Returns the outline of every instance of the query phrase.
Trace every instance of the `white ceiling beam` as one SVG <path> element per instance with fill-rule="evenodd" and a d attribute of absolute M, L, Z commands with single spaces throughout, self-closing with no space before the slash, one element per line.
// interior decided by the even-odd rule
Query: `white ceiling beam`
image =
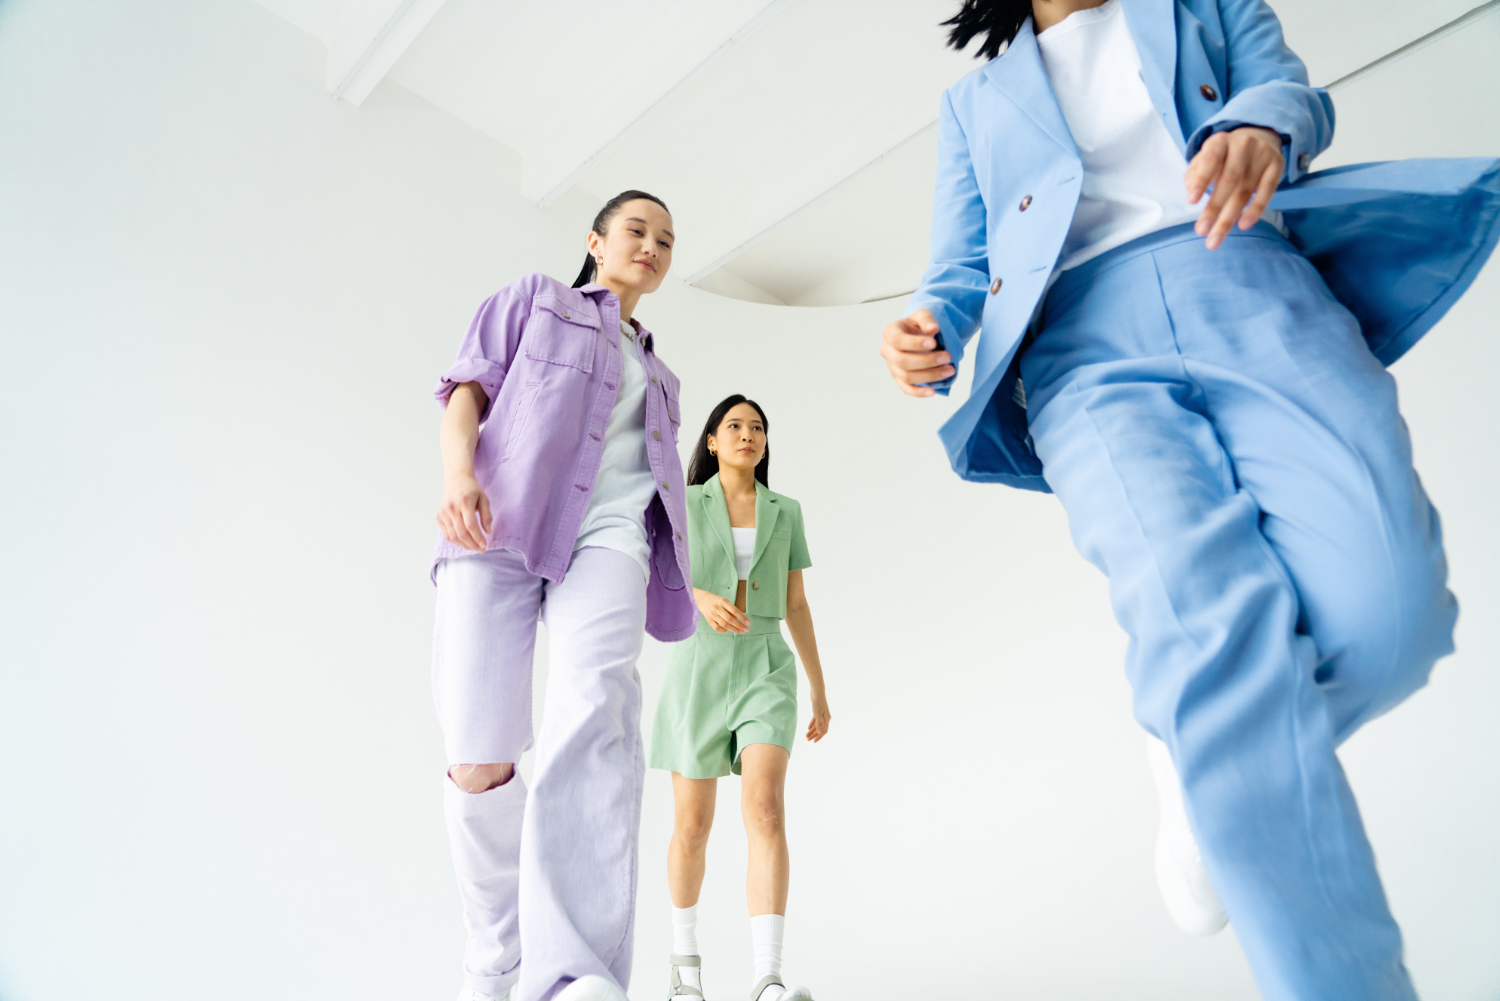
<path fill-rule="evenodd" d="M 541 208 L 549 206 L 576 184 L 595 164 L 606 156 L 634 131 L 743 40 L 760 27 L 790 0 L 771 0 L 760 11 L 636 116 L 620 123 L 610 136 L 591 151 L 574 158 L 560 160 L 544 167 L 525 179 L 524 186 L 529 197 L 536 197 Z M 531 192 L 541 192 L 539 197 Z"/>
<path fill-rule="evenodd" d="M 689 275 L 686 280 L 687 284 L 694 285 L 731 261 L 801 214 L 824 200 L 908 145 L 937 127 L 937 120 L 933 119 L 899 142 L 779 219 Z"/>
<path fill-rule="evenodd" d="M 1483 16 L 1500 10 L 1500 0 L 1490 0 L 1470 10 L 1461 16 L 1418 38 L 1325 85 L 1329 91 L 1334 91 L 1354 82 L 1382 66 L 1411 54 L 1468 25 Z"/>
<path fill-rule="evenodd" d="M 327 88 L 334 97 L 358 106 L 385 76 L 443 5 L 444 0 L 344 0 L 336 32 L 328 44 Z"/>

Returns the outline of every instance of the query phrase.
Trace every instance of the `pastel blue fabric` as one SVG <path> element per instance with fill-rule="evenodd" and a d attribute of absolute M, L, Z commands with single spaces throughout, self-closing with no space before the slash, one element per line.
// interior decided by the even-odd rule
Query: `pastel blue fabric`
<path fill-rule="evenodd" d="M 1356 317 L 1334 297 L 1310 261 L 1264 222 L 1210 253 L 1188 225 L 1145 237 L 1064 274 L 1045 298 L 1039 335 L 1021 357 L 1035 447 L 1080 552 L 1108 576 L 1115 615 L 1130 637 L 1127 667 L 1138 721 L 1168 744 L 1181 775 L 1188 811 L 1209 872 L 1267 1001 L 1410 1001 L 1416 997 L 1357 807 L 1334 750 L 1361 725 L 1393 707 L 1425 683 L 1435 661 L 1450 652 L 1457 605 L 1449 590 L 1439 520 L 1416 475 L 1393 379 L 1368 348 Z"/>
<path fill-rule="evenodd" d="M 1249 124 L 1273 129 L 1282 136 L 1288 167 L 1273 207 L 1283 211 L 1295 245 L 1323 275 L 1329 288 L 1356 317 L 1375 356 L 1388 365 L 1431 328 L 1470 284 L 1500 238 L 1500 160 L 1431 160 L 1362 165 L 1309 174 L 1311 162 L 1333 141 L 1334 110 L 1326 91 L 1310 86 L 1304 65 L 1284 43 L 1279 22 L 1263 0 L 1122 0 L 1153 103 L 1187 162 L 1211 134 Z M 960 365 L 978 331 L 971 395 L 939 432 L 954 469 L 964 479 L 1048 491 L 1016 387 L 1018 350 L 1056 263 L 1078 200 L 1084 174 L 1075 144 L 1049 84 L 1029 20 L 1004 53 L 954 84 L 942 97 L 939 115 L 939 158 L 931 237 L 931 261 L 909 306 L 930 309 L 940 325 L 943 345 Z M 934 385 L 946 394 L 952 379 Z"/>

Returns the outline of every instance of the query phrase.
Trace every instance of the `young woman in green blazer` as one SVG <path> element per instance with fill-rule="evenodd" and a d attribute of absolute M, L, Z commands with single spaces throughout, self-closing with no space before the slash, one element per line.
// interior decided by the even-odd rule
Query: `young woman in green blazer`
<path fill-rule="evenodd" d="M 805 987 L 786 988 L 779 972 L 789 878 L 789 858 L 783 820 L 786 770 L 797 729 L 796 664 L 780 632 L 784 619 L 807 674 L 813 711 L 805 736 L 814 743 L 827 734 L 831 718 L 801 571 L 810 566 L 800 504 L 768 489 L 768 423 L 760 406 L 736 394 L 723 400 L 710 415 L 690 463 L 686 496 L 692 583 L 700 614 L 696 634 L 673 648 L 654 722 L 650 766 L 672 772 L 676 815 L 667 868 L 673 905 L 674 946 L 669 997 L 703 997 L 696 934 L 696 906 L 704 876 L 706 847 L 714 813 L 718 777 L 742 774 L 742 811 L 749 841 L 747 893 L 756 961 L 751 1001 L 807 1001 L 812 996 Z"/>

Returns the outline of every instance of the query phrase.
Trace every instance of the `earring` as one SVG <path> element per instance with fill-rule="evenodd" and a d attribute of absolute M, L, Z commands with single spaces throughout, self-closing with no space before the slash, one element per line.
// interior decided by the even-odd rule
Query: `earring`
<path fill-rule="evenodd" d="M 716 457 L 717 453 L 715 449 L 709 449 L 710 455 Z"/>
<path fill-rule="evenodd" d="M 602 255 L 595 257 L 596 262 L 596 266 L 602 268 L 603 263 L 604 263 Z"/>

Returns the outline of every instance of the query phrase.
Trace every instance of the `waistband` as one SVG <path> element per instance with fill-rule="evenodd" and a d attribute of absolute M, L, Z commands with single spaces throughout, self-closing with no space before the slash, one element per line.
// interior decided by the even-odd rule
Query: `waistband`
<path fill-rule="evenodd" d="M 748 633 L 743 634 L 727 633 L 720 633 L 715 630 L 700 613 L 698 620 L 698 633 L 720 638 L 736 638 L 740 636 L 774 634 L 780 635 L 782 619 L 775 617 L 750 615 L 750 627 Z"/>
<path fill-rule="evenodd" d="M 1148 234 L 1115 248 L 1076 267 L 1060 273 L 1046 297 L 1049 306 L 1089 284 L 1102 272 L 1138 257 L 1180 244 L 1205 239 L 1196 234 L 1193 222 L 1187 222 Z M 1231 229 L 1226 241 L 1237 239 L 1268 239 L 1282 244 L 1295 253 L 1290 241 L 1273 225 L 1262 220 L 1249 230 Z"/>

